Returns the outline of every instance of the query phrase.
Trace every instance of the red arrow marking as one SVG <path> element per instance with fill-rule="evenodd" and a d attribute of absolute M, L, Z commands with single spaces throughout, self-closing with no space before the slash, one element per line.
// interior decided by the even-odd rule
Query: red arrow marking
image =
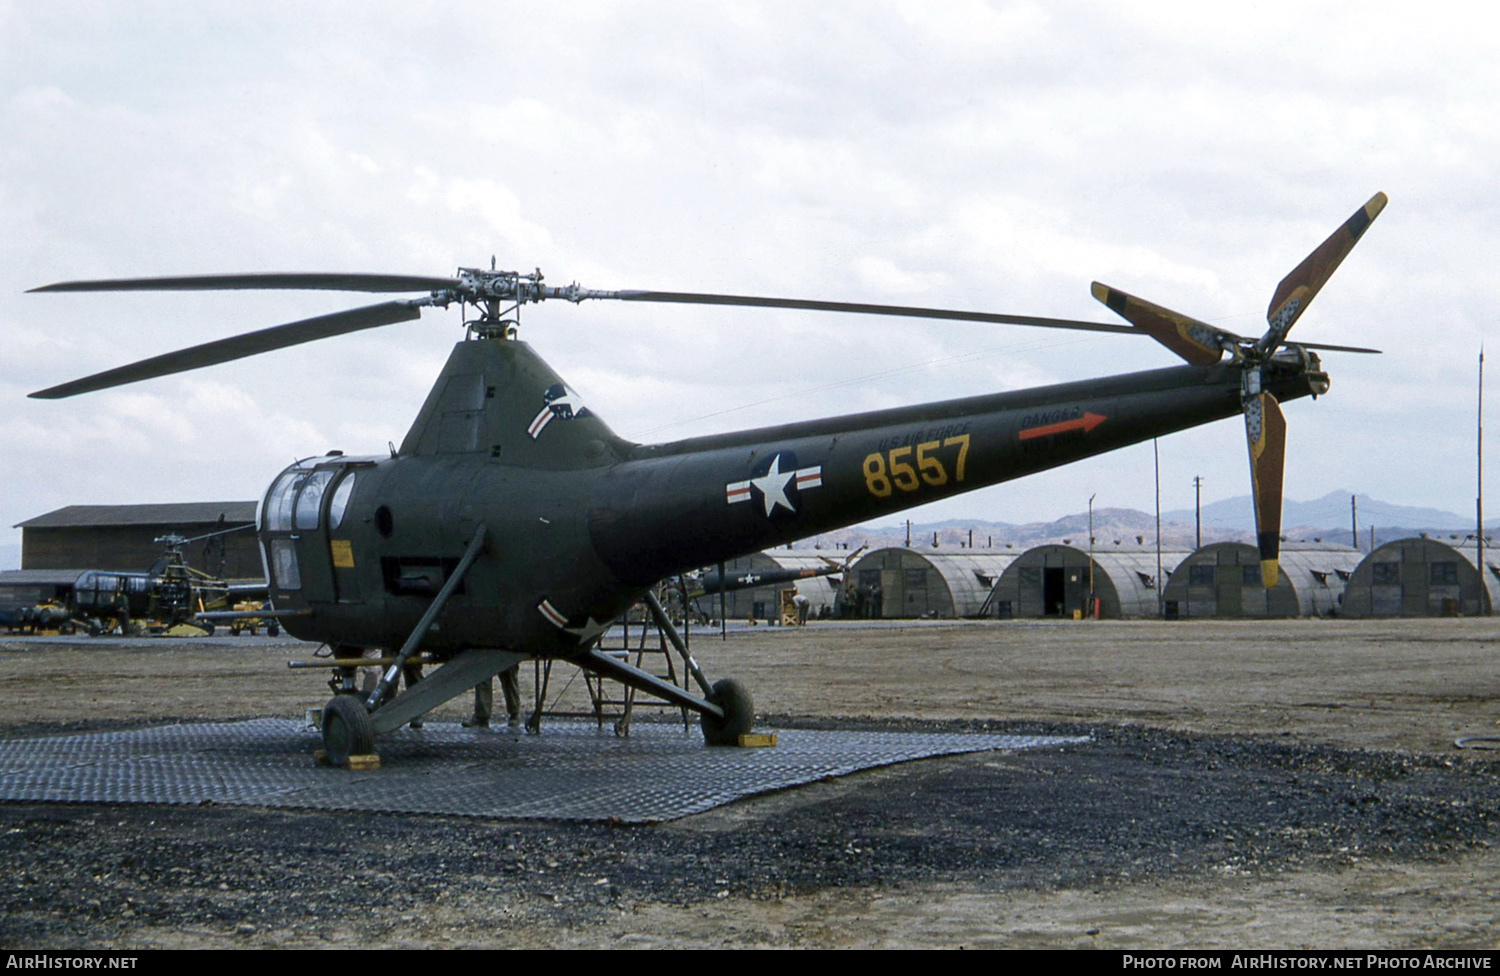
<path fill-rule="evenodd" d="M 1024 429 L 1019 432 L 1019 440 L 1026 440 L 1080 429 L 1086 432 L 1090 431 L 1100 423 L 1108 418 L 1104 415 L 1086 413 L 1081 417 L 1042 426 Z"/>

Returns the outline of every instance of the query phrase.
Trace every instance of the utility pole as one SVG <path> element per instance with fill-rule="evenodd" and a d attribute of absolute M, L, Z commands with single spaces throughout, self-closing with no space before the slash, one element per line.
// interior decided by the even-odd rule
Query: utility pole
<path fill-rule="evenodd" d="M 1153 438 L 1154 477 L 1155 481 L 1156 549 L 1156 569 L 1155 584 L 1158 607 L 1157 617 L 1164 617 L 1164 607 L 1162 599 L 1162 563 L 1160 526 L 1161 521 L 1160 492 L 1159 451 L 1157 438 Z"/>
<path fill-rule="evenodd" d="M 1351 546 L 1357 550 L 1359 546 L 1357 527 L 1357 508 L 1356 495 L 1351 494 Z"/>
<path fill-rule="evenodd" d="M 1483 501 L 1482 482 L 1482 414 L 1483 392 L 1483 365 L 1484 361 L 1483 346 L 1481 345 L 1478 363 L 1478 409 L 1476 439 L 1477 459 L 1476 514 L 1476 565 L 1482 577 L 1485 568 L 1484 555 Z"/>
<path fill-rule="evenodd" d="M 1093 518 L 1093 504 L 1096 494 L 1090 496 L 1089 503 L 1089 556 L 1088 597 L 1089 601 L 1087 615 L 1095 616 L 1094 573 L 1094 541 Z"/>
<path fill-rule="evenodd" d="M 1201 484 L 1202 480 L 1201 476 L 1195 476 L 1193 480 L 1195 491 L 1195 549 L 1201 549 L 1202 545 L 1201 538 Z"/>

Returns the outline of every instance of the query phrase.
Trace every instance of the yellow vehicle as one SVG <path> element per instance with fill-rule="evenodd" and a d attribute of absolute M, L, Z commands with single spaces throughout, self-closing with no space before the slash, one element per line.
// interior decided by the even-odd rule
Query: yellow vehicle
<path fill-rule="evenodd" d="M 274 637 L 279 635 L 280 629 L 277 619 L 254 616 L 236 617 L 230 624 L 230 632 L 236 636 L 247 632 L 254 637 L 259 627 L 264 627 L 268 636 Z M 255 600 L 236 602 L 232 608 L 235 613 L 249 613 L 265 609 L 265 603 Z"/>

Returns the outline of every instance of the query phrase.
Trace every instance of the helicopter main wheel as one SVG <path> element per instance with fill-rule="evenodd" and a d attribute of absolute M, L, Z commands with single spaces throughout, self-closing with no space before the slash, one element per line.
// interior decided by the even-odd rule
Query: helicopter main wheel
<path fill-rule="evenodd" d="M 336 695 L 323 710 L 322 735 L 329 762 L 334 765 L 343 766 L 353 755 L 368 755 L 374 751 L 374 731 L 370 716 L 358 695 Z"/>
<path fill-rule="evenodd" d="M 267 625 L 266 631 L 268 636 L 273 637 L 279 637 L 280 627 L 274 622 Z"/>
<path fill-rule="evenodd" d="M 725 714 L 723 720 L 706 713 L 701 716 L 701 725 L 705 743 L 709 746 L 736 746 L 740 735 L 750 732 L 753 726 L 754 710 L 751 695 L 744 685 L 732 678 L 724 678 L 715 683 L 706 700 L 723 708 Z"/>

